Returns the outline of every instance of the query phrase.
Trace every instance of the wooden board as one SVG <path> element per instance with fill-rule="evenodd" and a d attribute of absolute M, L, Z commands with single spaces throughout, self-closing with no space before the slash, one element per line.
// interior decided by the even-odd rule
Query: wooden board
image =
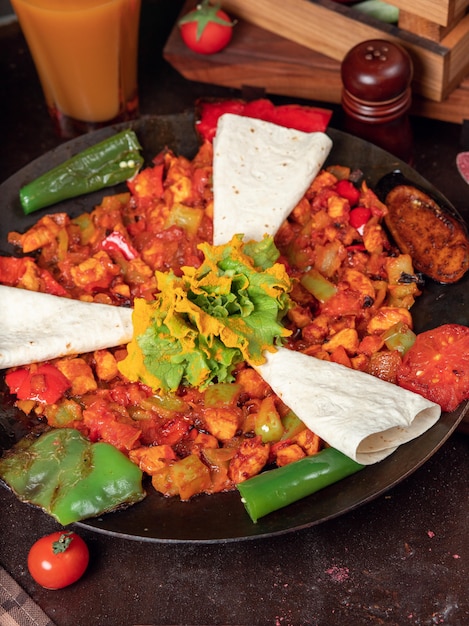
<path fill-rule="evenodd" d="M 192 53 L 183 43 L 176 25 L 166 43 L 163 54 L 166 60 L 187 79 L 204 83 L 208 83 L 248 91 L 285 96 L 329 103 L 340 103 L 342 87 L 339 62 L 247 22 L 241 20 L 235 27 L 233 39 L 228 48 L 217 54 L 208 56 Z M 460 123 L 469 116 L 469 76 L 443 102 L 436 102 L 414 95 L 412 112 L 417 115 L 450 122 Z"/>
<path fill-rule="evenodd" d="M 431 100 L 440 101 L 444 100 L 469 72 L 469 15 L 465 16 L 439 43 L 402 30 L 395 26 L 380 22 L 355 10 L 351 7 L 328 0 L 251 0 L 221 0 L 222 6 L 233 15 L 336 60 L 341 61 L 350 48 L 366 40 L 379 38 L 401 44 L 407 49 L 413 59 L 415 71 L 414 86 L 415 92 Z"/>

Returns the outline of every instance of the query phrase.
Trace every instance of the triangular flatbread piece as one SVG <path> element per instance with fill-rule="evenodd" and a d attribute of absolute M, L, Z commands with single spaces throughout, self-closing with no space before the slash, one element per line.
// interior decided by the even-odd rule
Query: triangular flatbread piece
<path fill-rule="evenodd" d="M 289 408 L 302 420 L 304 424 L 329 444 L 361 464 L 371 464 L 382 460 L 394 452 L 398 446 L 419 436 L 437 422 L 442 409 L 436 404 L 416 394 L 363 372 L 280 347 L 276 353 L 266 353 L 266 363 L 255 367 L 262 377 Z"/>
<path fill-rule="evenodd" d="M 273 235 L 298 203 L 321 168 L 332 147 L 332 141 L 326 134 L 319 132 L 307 133 L 279 126 L 269 122 L 225 113 L 219 120 L 213 144 L 214 148 L 213 167 L 214 219 L 213 241 L 216 246 L 227 243 L 234 234 L 243 234 L 245 240 L 261 240 L 265 234 Z"/>
<path fill-rule="evenodd" d="M 22 289 L 0 285 L 0 369 L 42 361 L 67 355 L 84 353 L 128 343 L 133 338 L 132 309 L 102 304 L 89 303 Z"/>

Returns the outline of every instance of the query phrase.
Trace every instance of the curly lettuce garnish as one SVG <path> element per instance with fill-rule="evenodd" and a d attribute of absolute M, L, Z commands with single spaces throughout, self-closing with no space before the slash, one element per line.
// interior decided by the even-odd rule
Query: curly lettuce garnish
<path fill-rule="evenodd" d="M 205 258 L 200 268 L 182 267 L 182 277 L 169 273 L 156 272 L 159 293 L 153 302 L 136 299 L 133 316 L 134 336 L 128 347 L 128 356 L 119 365 L 120 371 L 131 381 L 139 380 L 156 390 L 176 391 L 181 384 L 204 388 L 212 382 L 232 382 L 234 366 L 245 360 L 253 366 L 265 362 L 264 351 L 275 351 L 275 346 L 291 333 L 280 323 L 290 305 L 289 292 L 292 284 L 283 264 L 276 263 L 279 254 L 272 237 L 265 237 L 262 241 L 243 243 L 241 235 L 236 235 L 225 245 L 215 246 L 205 243 L 199 244 Z"/>

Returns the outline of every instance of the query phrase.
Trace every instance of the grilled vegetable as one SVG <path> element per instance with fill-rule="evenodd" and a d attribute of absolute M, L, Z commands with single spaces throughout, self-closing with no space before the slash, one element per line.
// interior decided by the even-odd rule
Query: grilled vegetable
<path fill-rule="evenodd" d="M 79 153 L 67 161 L 29 183 L 20 189 L 20 200 L 24 213 L 28 214 L 58 202 L 120 183 L 132 178 L 138 171 L 143 163 L 140 144 L 134 132 L 130 130 L 125 130 Z"/>
<path fill-rule="evenodd" d="M 260 474 L 238 484 L 236 484 L 246 510 L 254 523 L 261 517 L 314 493 L 340 480 L 361 470 L 364 466 L 356 462 L 333 448 L 327 448 L 314 455 L 306 457 L 296 462 Z"/>
<path fill-rule="evenodd" d="M 439 283 L 453 283 L 459 280 L 469 268 L 469 239 L 462 223 L 446 209 L 439 205 L 428 195 L 414 186 L 404 184 L 395 186 L 387 195 L 385 202 L 388 208 L 388 213 L 385 218 L 385 222 L 400 251 L 411 256 L 416 269 Z"/>
<path fill-rule="evenodd" d="M 123 454 L 110 444 L 102 442 L 91 443 L 76 430 L 71 428 L 48 431 L 37 438 L 28 437 L 24 438 L 0 459 L 0 476 L 22 501 L 28 502 L 42 508 L 64 526 L 71 523 L 139 502 L 146 495 L 142 485 L 142 471 Z"/>
<path fill-rule="evenodd" d="M 259 99 L 248 102 L 238 99 L 198 99 L 196 109 L 197 117 L 196 130 L 202 140 L 211 142 L 215 135 L 219 118 L 226 113 L 230 113 L 274 123 L 281 126 L 307 132 L 325 132 L 332 116 L 332 110 L 295 104 L 281 105 L 274 105 L 269 99 Z"/>

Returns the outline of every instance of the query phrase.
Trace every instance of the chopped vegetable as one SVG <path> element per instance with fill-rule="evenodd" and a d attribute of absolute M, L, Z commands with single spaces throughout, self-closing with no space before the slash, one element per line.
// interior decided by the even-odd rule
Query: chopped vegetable
<path fill-rule="evenodd" d="M 321 302 L 325 302 L 337 293 L 337 287 L 323 276 L 319 271 L 314 268 L 311 268 L 302 276 L 300 281 L 304 288 L 308 291 Z"/>
<path fill-rule="evenodd" d="M 20 200 L 25 214 L 29 214 L 35 211 L 61 201 L 117 184 L 132 178 L 138 171 L 144 162 L 140 152 L 142 148 L 134 132 L 130 130 L 125 130 L 79 153 L 64 163 L 49 171 L 20 189 Z"/>
<path fill-rule="evenodd" d="M 382 338 L 386 346 L 390 350 L 396 350 L 403 355 L 412 347 L 416 339 L 416 335 L 408 325 L 400 321 L 389 328 L 384 332 Z"/>
<path fill-rule="evenodd" d="M 125 238 L 122 234 L 116 231 L 112 231 L 103 241 L 102 244 L 102 248 L 107 252 L 111 254 L 116 251 L 122 254 L 122 255 L 126 260 L 130 260 L 134 259 L 138 257 L 138 253 L 135 249 Z"/>
<path fill-rule="evenodd" d="M 66 390 L 70 388 L 71 384 L 67 378 L 53 365 L 45 362 L 44 364 L 34 365 L 28 368 L 22 368 L 10 371 L 5 375 L 5 380 L 11 392 L 17 395 L 18 399 L 23 400 L 34 400 L 43 403 L 52 404 L 56 403 Z"/>
<path fill-rule="evenodd" d="M 39 506 L 64 525 L 101 514 L 142 500 L 146 496 L 142 486 L 142 471 L 112 445 L 103 442 L 91 443 L 75 429 L 65 428 L 49 431 L 36 438 L 24 438 L 0 459 L 0 476 L 10 487 L 20 500 Z"/>
<path fill-rule="evenodd" d="M 366 207 L 355 207 L 350 213 L 349 217 L 351 226 L 357 229 L 361 235 L 363 234 L 365 226 L 371 218 L 372 214 L 370 209 Z"/>
<path fill-rule="evenodd" d="M 197 118 L 196 129 L 202 139 L 211 142 L 215 135 L 219 118 L 226 113 L 235 114 L 265 121 L 304 132 L 325 132 L 332 116 L 332 110 L 295 104 L 281 105 L 276 106 L 268 99 L 259 99 L 247 102 L 240 99 L 212 100 L 200 99 L 197 104 Z"/>
<path fill-rule="evenodd" d="M 182 267 L 183 276 L 179 278 L 172 273 L 157 272 L 159 294 L 152 303 L 137 298 L 133 314 L 134 338 L 128 346 L 128 357 L 118 365 L 120 370 L 130 381 L 141 380 L 155 390 L 174 391 L 182 384 L 203 388 L 213 381 L 228 382 L 233 380 L 232 372 L 235 366 L 243 361 L 258 364 L 264 361 L 264 350 L 273 350 L 276 341 L 291 334 L 279 323 L 289 306 L 290 281 L 285 266 L 271 262 L 278 255 L 272 238 L 266 237 L 263 241 L 244 244 L 238 234 L 228 244 L 220 246 L 199 245 L 206 258 L 199 268 Z"/>
<path fill-rule="evenodd" d="M 249 516 L 255 524 L 260 518 L 270 513 L 318 491 L 362 469 L 364 466 L 354 461 L 334 448 L 327 448 L 314 455 L 275 469 L 264 472 L 236 485 Z"/>

